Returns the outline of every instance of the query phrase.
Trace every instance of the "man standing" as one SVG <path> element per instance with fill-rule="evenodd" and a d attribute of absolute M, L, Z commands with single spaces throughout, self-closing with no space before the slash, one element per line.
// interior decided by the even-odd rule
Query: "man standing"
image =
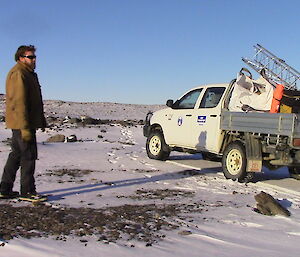
<path fill-rule="evenodd" d="M 35 46 L 31 45 L 27 46 L 23 45 L 18 48 L 15 57 L 16 65 L 8 72 L 6 83 L 6 127 L 12 129 L 12 136 L 11 151 L 5 165 L 0 186 L 0 198 L 9 198 L 16 197 L 19 193 L 13 191 L 13 186 L 16 176 L 17 171 L 21 166 L 21 172 L 20 193 L 23 198 L 30 200 L 34 200 L 40 198 L 36 191 L 34 175 L 35 167 L 35 162 L 37 158 L 36 128 L 46 128 L 46 123 L 44 115 L 41 91 L 37 75 L 34 71 L 36 64 Z"/>

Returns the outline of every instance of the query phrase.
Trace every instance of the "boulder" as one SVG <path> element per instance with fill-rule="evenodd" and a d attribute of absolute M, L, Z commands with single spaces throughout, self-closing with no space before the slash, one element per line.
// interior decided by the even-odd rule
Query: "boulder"
<path fill-rule="evenodd" d="M 46 142 L 65 142 L 65 136 L 61 134 L 58 134 L 54 135 L 49 138 L 48 138 Z"/>
<path fill-rule="evenodd" d="M 78 118 L 71 118 L 67 121 L 71 124 L 76 124 L 81 122 L 82 121 Z"/>
<path fill-rule="evenodd" d="M 257 201 L 257 211 L 262 214 L 271 216 L 278 215 L 286 216 L 287 217 L 291 215 L 289 211 L 287 209 L 280 205 L 281 204 L 270 195 L 262 191 L 260 191 L 262 192 L 254 196 L 256 201 Z"/>
<path fill-rule="evenodd" d="M 68 142 L 77 142 L 77 138 L 76 135 L 71 135 L 67 137 L 66 140 Z"/>
<path fill-rule="evenodd" d="M 96 120 L 90 117 L 86 116 L 81 116 L 81 120 L 83 124 L 88 125 L 92 125 L 97 124 Z"/>

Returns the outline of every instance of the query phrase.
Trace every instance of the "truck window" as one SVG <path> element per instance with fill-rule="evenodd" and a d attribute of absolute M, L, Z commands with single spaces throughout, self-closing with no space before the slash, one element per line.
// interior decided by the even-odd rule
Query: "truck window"
<path fill-rule="evenodd" d="M 207 88 L 205 93 L 203 97 L 199 108 L 212 108 L 217 106 L 225 90 L 225 87 L 210 87 L 212 88 Z"/>
<path fill-rule="evenodd" d="M 181 98 L 174 103 L 173 108 L 176 109 L 193 109 L 195 106 L 199 96 L 202 90 L 202 87 L 201 89 L 197 89 L 189 92 Z"/>

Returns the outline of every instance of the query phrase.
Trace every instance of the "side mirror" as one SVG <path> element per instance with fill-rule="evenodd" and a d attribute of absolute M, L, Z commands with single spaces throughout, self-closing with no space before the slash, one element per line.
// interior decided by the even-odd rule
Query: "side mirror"
<path fill-rule="evenodd" d="M 166 105 L 171 108 L 172 108 L 172 107 L 174 103 L 174 101 L 170 99 L 168 101 L 167 99 Z"/>

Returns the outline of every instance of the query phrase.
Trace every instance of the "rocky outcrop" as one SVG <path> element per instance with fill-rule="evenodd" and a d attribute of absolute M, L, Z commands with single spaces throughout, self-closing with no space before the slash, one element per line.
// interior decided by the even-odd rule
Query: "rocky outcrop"
<path fill-rule="evenodd" d="M 289 211 L 287 209 L 280 205 L 281 204 L 270 195 L 262 191 L 262 192 L 256 195 L 255 194 L 255 199 L 257 202 L 257 211 L 261 213 L 262 214 L 271 216 L 278 215 L 286 216 L 287 217 L 291 215 Z"/>

